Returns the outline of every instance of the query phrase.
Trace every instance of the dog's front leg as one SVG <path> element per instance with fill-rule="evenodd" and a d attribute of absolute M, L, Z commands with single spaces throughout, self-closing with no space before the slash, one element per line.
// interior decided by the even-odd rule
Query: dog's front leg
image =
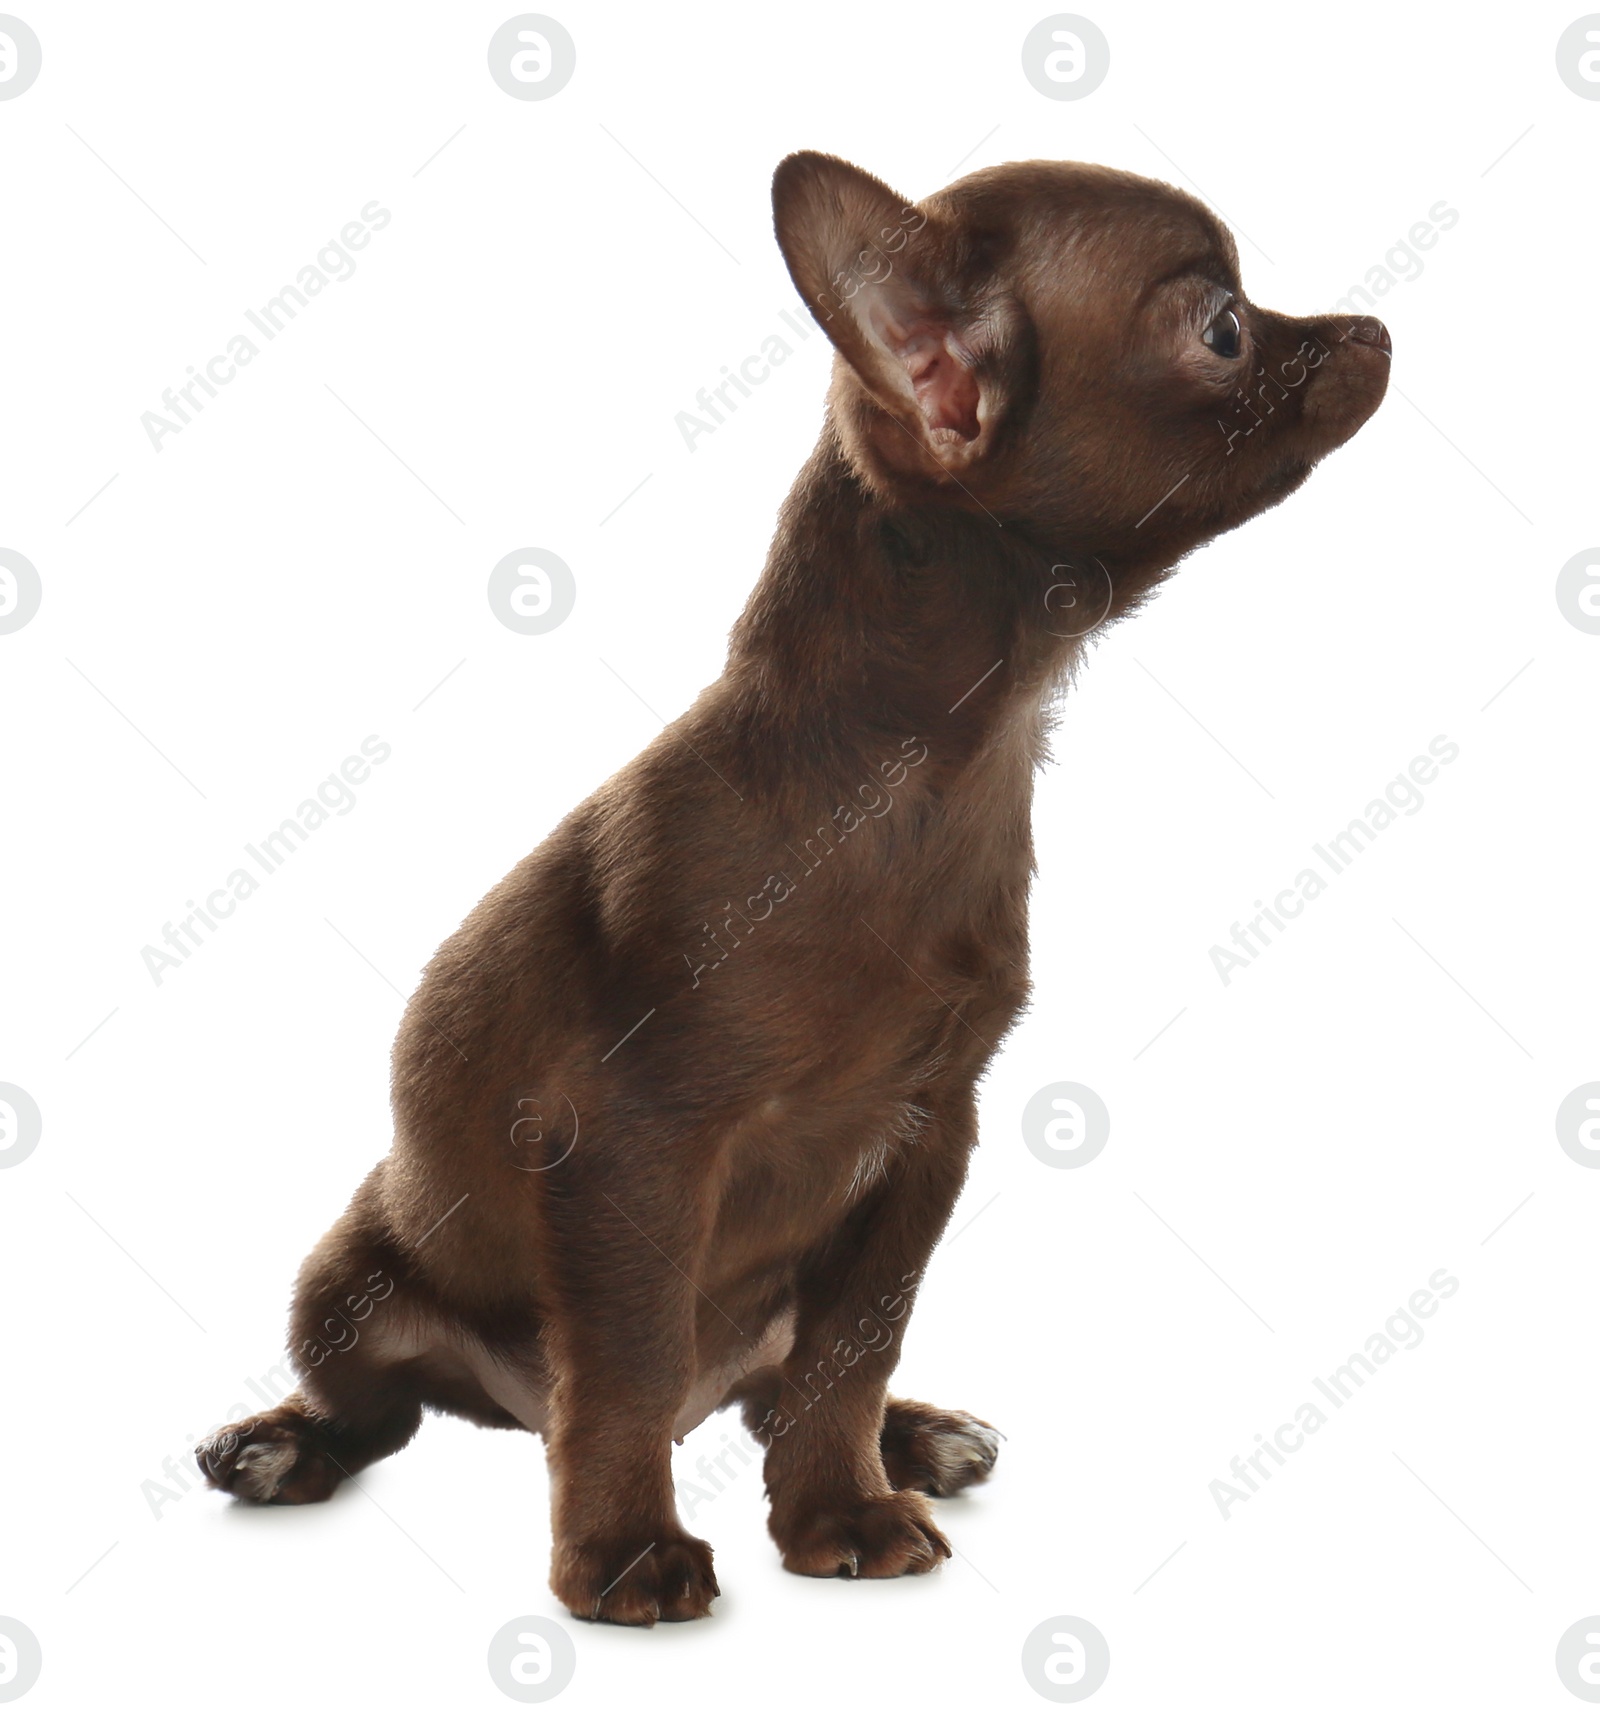
<path fill-rule="evenodd" d="M 547 1348 L 554 1375 L 545 1440 L 552 1481 L 552 1591 L 579 1617 L 630 1624 L 683 1621 L 707 1615 L 717 1588 L 709 1545 L 683 1531 L 675 1508 L 670 1455 L 673 1423 L 694 1375 L 695 1289 L 633 1237 L 618 1237 L 618 1257 L 627 1257 L 628 1271 L 608 1270 L 565 1315 L 547 1325 Z"/>
<path fill-rule="evenodd" d="M 970 1111 L 963 1107 L 962 1127 L 933 1127 L 906 1149 L 887 1177 L 844 1223 L 828 1247 L 808 1265 L 797 1284 L 795 1341 L 761 1430 L 767 1436 L 766 1480 L 772 1506 L 768 1524 L 788 1570 L 807 1575 L 880 1577 L 924 1572 L 937 1566 L 951 1552 L 920 1492 L 895 1490 L 886 1474 L 881 1447 L 887 1387 L 923 1268 L 960 1191 L 972 1136 Z"/>

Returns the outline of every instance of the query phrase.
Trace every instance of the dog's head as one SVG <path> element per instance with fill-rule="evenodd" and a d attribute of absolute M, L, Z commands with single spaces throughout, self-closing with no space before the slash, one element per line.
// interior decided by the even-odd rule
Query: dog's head
<path fill-rule="evenodd" d="M 982 170 L 913 206 L 872 176 L 836 158 L 809 152 L 788 156 L 774 176 L 776 236 L 799 292 L 838 350 L 831 405 L 847 454 L 865 481 L 892 504 L 920 499 L 985 511 L 1056 549 L 1103 555 L 1125 566 L 1167 567 L 1191 548 L 1280 501 L 1374 412 L 1385 392 L 1391 346 L 1376 319 L 1331 316 L 1297 319 L 1259 308 L 1244 296 L 1231 234 L 1199 201 L 1170 186 L 1099 166 L 1035 161 Z"/>

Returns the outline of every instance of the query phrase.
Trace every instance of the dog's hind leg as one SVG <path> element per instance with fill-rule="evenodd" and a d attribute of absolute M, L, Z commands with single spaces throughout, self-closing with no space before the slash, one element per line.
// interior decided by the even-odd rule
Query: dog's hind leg
<path fill-rule="evenodd" d="M 996 1463 L 1001 1434 L 989 1424 L 964 1411 L 946 1411 L 918 1401 L 889 1397 L 886 1401 L 879 1443 L 884 1468 L 892 1489 L 918 1491 L 933 1497 L 952 1497 L 988 1479 Z M 768 1446 L 779 1400 L 782 1379 L 778 1368 L 768 1368 L 745 1379 L 728 1396 L 723 1406 L 742 1405 L 744 1423 L 760 1445 Z"/>
<path fill-rule="evenodd" d="M 950 1497 L 988 1479 L 998 1457 L 999 1434 L 995 1428 L 963 1411 L 945 1411 L 917 1401 L 888 1398 L 881 1436 L 882 1459 L 892 1487 L 915 1490 L 937 1497 Z"/>
<path fill-rule="evenodd" d="M 410 1310 L 404 1268 L 373 1219 L 374 1179 L 368 1179 L 348 1210 L 307 1259 L 298 1279 L 290 1332 L 290 1355 L 302 1383 L 275 1408 L 220 1429 L 196 1449 L 199 1466 L 212 1487 L 258 1502 L 305 1503 L 327 1499 L 341 1479 L 404 1446 L 417 1430 L 427 1390 L 411 1351 L 395 1339 Z"/>
<path fill-rule="evenodd" d="M 327 1413 L 301 1390 L 290 1394 L 275 1409 L 223 1428 L 196 1449 L 197 1461 L 211 1486 L 254 1502 L 291 1504 L 317 1502 L 329 1497 L 341 1481 L 375 1460 L 393 1453 L 409 1441 L 421 1419 L 421 1403 L 413 1391 L 384 1398 L 372 1394 L 345 1412 Z"/>

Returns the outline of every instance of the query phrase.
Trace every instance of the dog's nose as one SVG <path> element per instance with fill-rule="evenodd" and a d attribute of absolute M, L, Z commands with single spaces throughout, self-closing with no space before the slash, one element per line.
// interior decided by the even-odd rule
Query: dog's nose
<path fill-rule="evenodd" d="M 1348 337 L 1359 343 L 1377 348 L 1387 356 L 1392 356 L 1392 341 L 1386 325 L 1378 318 L 1362 316 L 1352 319 Z"/>

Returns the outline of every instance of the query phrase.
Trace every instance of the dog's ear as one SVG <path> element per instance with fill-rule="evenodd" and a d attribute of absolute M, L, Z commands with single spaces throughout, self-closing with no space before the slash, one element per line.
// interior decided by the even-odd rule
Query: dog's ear
<path fill-rule="evenodd" d="M 806 305 L 880 407 L 946 472 L 970 468 L 991 451 L 1011 401 L 1003 359 L 1004 323 L 977 302 L 982 284 L 964 264 L 962 234 L 950 231 L 877 179 L 843 160 L 809 150 L 788 156 L 775 171 L 773 190 L 775 233 L 791 275 Z"/>

